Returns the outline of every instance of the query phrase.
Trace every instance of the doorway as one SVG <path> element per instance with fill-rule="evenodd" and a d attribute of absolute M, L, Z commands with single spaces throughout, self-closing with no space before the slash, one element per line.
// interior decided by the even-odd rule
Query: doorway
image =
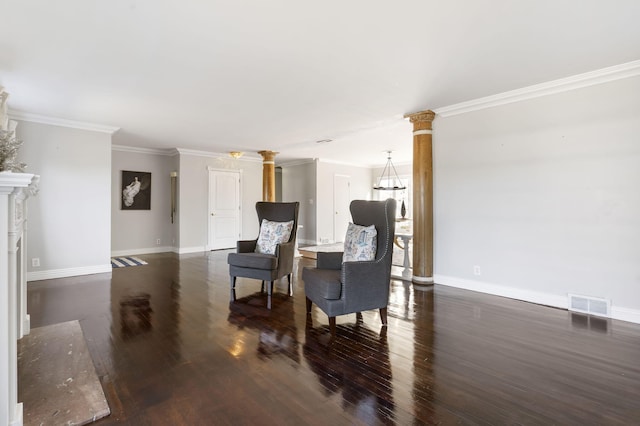
<path fill-rule="evenodd" d="M 334 197 L 334 233 L 333 238 L 334 242 L 344 242 L 344 240 L 349 223 L 351 219 L 349 208 L 350 199 L 350 176 L 336 174 L 334 177 L 334 189 L 333 193 Z"/>
<path fill-rule="evenodd" d="M 209 169 L 209 188 L 208 235 L 207 250 L 214 250 L 232 248 L 236 247 L 237 240 L 240 238 L 241 220 L 240 171 L 217 170 Z"/>

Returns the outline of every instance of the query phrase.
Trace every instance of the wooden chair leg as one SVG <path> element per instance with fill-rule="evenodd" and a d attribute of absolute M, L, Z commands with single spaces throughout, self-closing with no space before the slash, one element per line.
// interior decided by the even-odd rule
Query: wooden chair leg
<path fill-rule="evenodd" d="M 236 299 L 235 288 L 236 278 L 235 276 L 231 276 L 230 279 L 230 301 L 235 301 Z"/>
<path fill-rule="evenodd" d="M 289 296 L 293 296 L 292 278 L 291 280 L 292 273 L 287 275 L 288 281 Z"/>
<path fill-rule="evenodd" d="M 309 314 L 311 313 L 312 303 L 312 302 L 307 296 L 306 299 L 306 313 Z"/>
<path fill-rule="evenodd" d="M 261 284 L 261 292 L 262 294 L 265 290 L 265 281 L 262 281 Z"/>
<path fill-rule="evenodd" d="M 336 332 L 336 317 L 329 317 L 329 321 L 330 329 L 331 336 L 334 336 L 335 338 Z"/>
<path fill-rule="evenodd" d="M 267 308 L 270 309 L 272 308 L 272 300 L 273 286 L 274 282 L 272 281 L 268 283 L 267 284 L 267 293 L 268 297 L 267 302 Z"/>
<path fill-rule="evenodd" d="M 380 308 L 380 315 L 383 327 L 388 325 L 387 320 L 387 307 L 383 307 L 385 308 Z"/>

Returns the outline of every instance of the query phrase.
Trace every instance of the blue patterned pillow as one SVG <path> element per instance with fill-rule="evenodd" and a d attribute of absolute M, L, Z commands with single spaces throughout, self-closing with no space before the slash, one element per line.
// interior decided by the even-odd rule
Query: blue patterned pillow
<path fill-rule="evenodd" d="M 364 226 L 349 223 L 345 239 L 343 258 L 343 262 L 352 261 L 370 261 L 375 259 L 377 244 L 377 232 L 374 225 Z"/>
<path fill-rule="evenodd" d="M 256 253 L 275 254 L 277 244 L 283 243 L 289 241 L 294 221 L 282 222 L 276 222 L 263 219 L 261 224 L 260 231 L 255 250 Z"/>

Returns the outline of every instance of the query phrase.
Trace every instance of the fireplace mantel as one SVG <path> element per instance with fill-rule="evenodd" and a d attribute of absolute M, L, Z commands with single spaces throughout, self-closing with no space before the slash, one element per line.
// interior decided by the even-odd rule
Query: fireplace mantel
<path fill-rule="evenodd" d="M 23 422 L 23 413 L 22 404 L 17 402 L 17 340 L 29 333 L 30 325 L 26 307 L 26 267 L 27 199 L 38 193 L 39 176 L 25 173 L 0 172 L 0 425 L 21 426 Z"/>

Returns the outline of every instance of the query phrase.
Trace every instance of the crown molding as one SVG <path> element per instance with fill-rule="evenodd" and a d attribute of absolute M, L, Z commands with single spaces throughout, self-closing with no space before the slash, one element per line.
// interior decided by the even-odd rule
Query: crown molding
<path fill-rule="evenodd" d="M 311 164 L 315 163 L 314 159 L 308 158 L 304 159 L 287 160 L 282 162 L 279 162 L 275 165 L 278 167 L 289 167 L 307 164 Z"/>
<path fill-rule="evenodd" d="M 218 158 L 237 161 L 241 161 L 256 162 L 261 163 L 263 159 L 248 156 L 244 155 L 243 157 L 236 159 L 231 158 L 228 153 L 224 153 L 204 151 L 196 150 L 181 148 L 175 148 L 178 153 L 180 154 L 198 156 L 212 158 Z"/>
<path fill-rule="evenodd" d="M 433 110 L 438 116 L 448 117 L 493 107 L 559 93 L 613 81 L 640 75 L 640 60 L 626 63 L 547 82 L 468 101 L 436 109 Z"/>
<path fill-rule="evenodd" d="M 61 118 L 35 114 L 17 110 L 9 110 L 9 116 L 15 120 L 24 121 L 58 126 L 111 134 L 116 132 L 121 128 L 93 123 L 65 119 Z"/>
<path fill-rule="evenodd" d="M 197 150 L 182 148 L 175 148 L 175 149 L 179 154 L 186 155 L 191 155 L 196 156 L 207 157 L 222 158 L 226 156 L 221 153 L 213 152 Z"/>
<path fill-rule="evenodd" d="M 169 149 L 146 148 L 130 146 L 121 145 L 117 145 L 113 144 L 112 147 L 112 151 L 128 152 L 132 153 L 136 153 L 157 155 L 172 156 L 176 154 L 175 150 L 173 148 Z"/>

